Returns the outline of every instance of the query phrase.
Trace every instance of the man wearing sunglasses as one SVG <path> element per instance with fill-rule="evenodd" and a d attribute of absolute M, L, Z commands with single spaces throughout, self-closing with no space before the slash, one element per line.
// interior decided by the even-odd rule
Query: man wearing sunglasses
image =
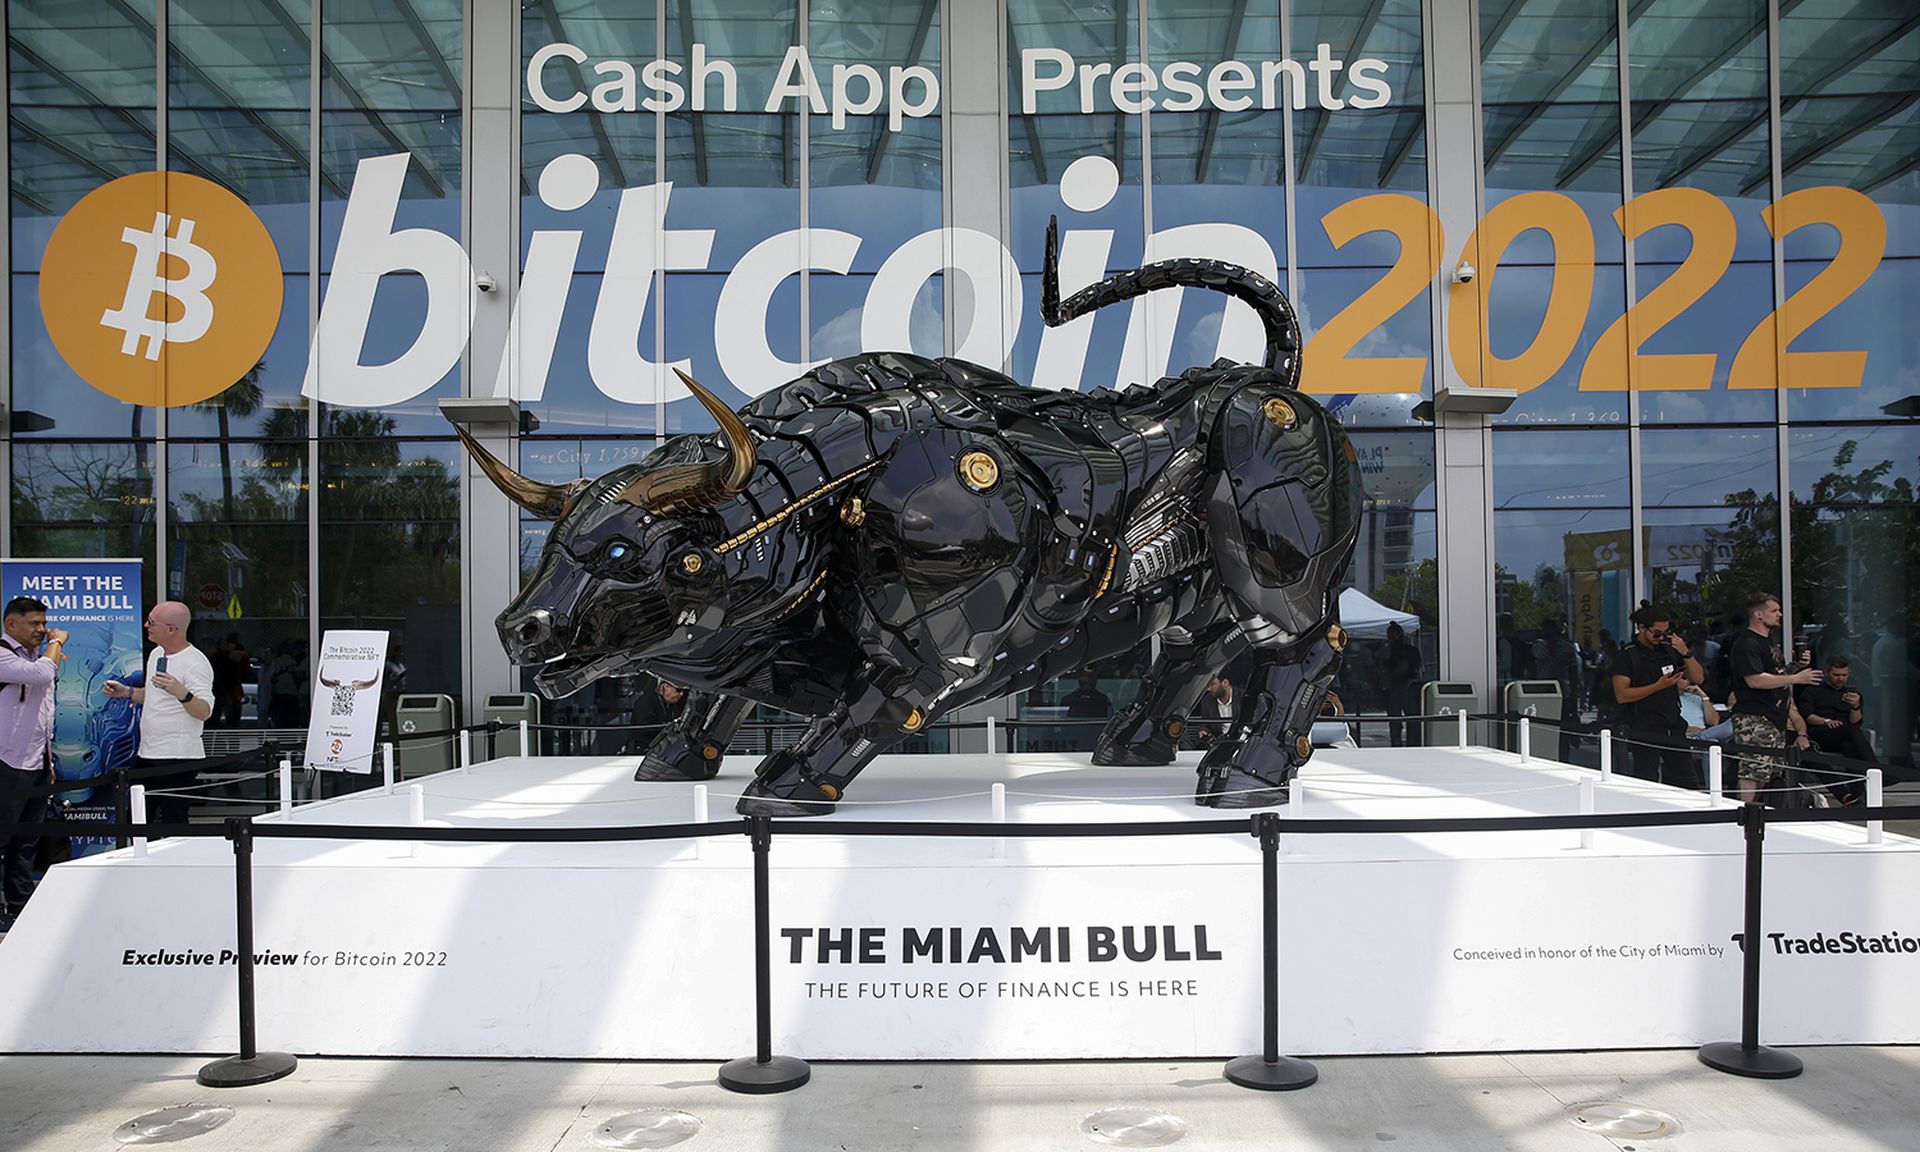
<path fill-rule="evenodd" d="M 1704 680 L 1703 669 L 1682 638 L 1672 629 L 1670 612 L 1645 603 L 1631 616 L 1637 635 L 1612 662 L 1612 682 L 1617 703 L 1625 717 L 1631 764 L 1627 774 L 1676 786 L 1699 790 L 1704 784 L 1699 766 L 1689 746 L 1679 700 L 1683 686 Z"/>

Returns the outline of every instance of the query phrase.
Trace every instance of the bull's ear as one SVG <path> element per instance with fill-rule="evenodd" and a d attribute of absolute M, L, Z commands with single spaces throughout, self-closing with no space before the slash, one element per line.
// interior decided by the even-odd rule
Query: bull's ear
<path fill-rule="evenodd" d="M 728 447 L 727 463 L 665 465 L 637 475 L 621 492 L 620 499 L 659 515 L 711 509 L 743 489 L 758 459 L 754 438 L 742 419 L 685 372 L 675 369 L 681 379 L 715 419 Z"/>
<path fill-rule="evenodd" d="M 492 455 L 457 422 L 454 430 L 475 461 L 492 482 L 512 501 L 535 516 L 548 520 L 558 520 L 564 515 L 570 498 L 585 484 L 555 485 L 534 481 L 520 474 Z"/>

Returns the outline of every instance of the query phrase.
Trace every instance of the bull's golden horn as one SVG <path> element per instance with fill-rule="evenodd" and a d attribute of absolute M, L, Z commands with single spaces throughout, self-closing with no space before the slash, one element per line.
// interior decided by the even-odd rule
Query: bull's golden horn
<path fill-rule="evenodd" d="M 736 413 L 727 407 L 688 374 L 676 367 L 674 372 L 717 421 L 720 430 L 726 438 L 729 450 L 728 470 L 721 480 L 725 496 L 730 497 L 741 491 L 750 477 L 757 459 L 755 442 L 749 429 Z"/>
<path fill-rule="evenodd" d="M 460 424 L 454 423 L 455 431 L 474 460 L 493 483 L 512 501 L 533 515 L 548 520 L 558 520 L 565 513 L 568 501 L 575 489 L 571 486 L 553 485 L 532 480 L 520 474 L 492 455 Z"/>
<path fill-rule="evenodd" d="M 729 449 L 726 465 L 714 463 L 668 465 L 657 467 L 636 477 L 621 491 L 622 500 L 658 515 L 670 515 L 684 511 L 710 509 L 744 489 L 758 458 L 754 438 L 743 420 L 688 374 L 676 368 L 675 372 L 715 419 Z"/>

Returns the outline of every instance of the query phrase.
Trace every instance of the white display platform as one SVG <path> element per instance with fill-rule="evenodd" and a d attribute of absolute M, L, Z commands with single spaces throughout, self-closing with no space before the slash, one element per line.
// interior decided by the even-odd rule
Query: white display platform
<path fill-rule="evenodd" d="M 772 851 L 774 1051 L 809 1058 L 1227 1057 L 1260 1050 L 1260 866 L 1251 835 L 1200 837 L 1016 839 L 776 837 Z M 700 842 L 514 845 L 258 840 L 254 859 L 259 1045 L 298 1053 L 727 1059 L 753 1051 L 751 852 L 743 835 Z M 1575 832 L 1287 836 L 1281 863 L 1283 1049 L 1301 1054 L 1672 1046 L 1739 1038 L 1742 833 L 1730 826 L 1598 831 L 1586 850 Z M 158 842 L 144 859 L 122 850 L 55 867 L 0 952 L 0 1052 L 231 1052 L 236 1046 L 232 846 L 218 839 Z M 1859 825 L 1804 824 L 1769 827 L 1762 1027 L 1767 1044 L 1920 1042 L 1920 843 L 1892 835 L 1870 848 Z M 987 821 L 992 783 L 1005 782 L 1011 822 L 1240 819 L 1191 804 L 1194 756 L 1160 769 L 1092 769 L 1081 755 L 886 756 L 866 772 L 840 819 Z M 1319 752 L 1303 774 L 1306 817 L 1574 814 L 1585 770 L 1483 749 L 1338 749 Z M 606 826 L 691 820 L 693 785 L 633 783 L 633 757 L 502 760 L 424 780 L 428 823 L 461 826 Z M 407 799 L 373 792 L 295 809 L 292 822 L 404 825 Z M 1597 789 L 1600 813 L 1707 807 L 1708 797 L 1615 776 Z M 713 819 L 727 822 L 750 762 L 737 757 L 710 787 Z"/>

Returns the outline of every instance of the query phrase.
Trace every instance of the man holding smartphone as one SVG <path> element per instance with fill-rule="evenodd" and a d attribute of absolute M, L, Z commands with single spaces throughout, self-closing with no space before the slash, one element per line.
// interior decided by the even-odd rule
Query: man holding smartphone
<path fill-rule="evenodd" d="M 1733 721 L 1741 800 L 1754 803 L 1764 788 L 1786 774 L 1787 762 L 1785 752 L 1790 724 L 1790 690 L 1796 686 L 1820 684 L 1822 672 L 1806 665 L 1811 657 L 1803 653 L 1801 666 L 1789 668 L 1772 633 L 1784 619 L 1781 604 L 1772 593 L 1756 592 L 1749 598 L 1748 628 L 1732 641 L 1731 667 L 1734 686 Z M 1808 745 L 1807 736 L 1795 733 L 1794 744 L 1804 750 Z"/>
<path fill-rule="evenodd" d="M 102 689 L 110 697 L 128 697 L 142 707 L 137 767 L 174 765 L 182 771 L 146 780 L 150 792 L 164 792 L 193 786 L 204 755 L 201 732 L 212 711 L 213 671 L 209 659 L 186 640 L 191 611 L 180 601 L 164 601 L 152 608 L 145 621 L 147 637 L 157 646 L 148 654 L 145 687 L 132 687 L 112 679 Z M 188 819 L 188 797 L 156 794 L 149 805 L 150 821 L 160 824 L 186 824 Z"/>
<path fill-rule="evenodd" d="M 52 783 L 49 743 L 54 714 L 54 686 L 68 633 L 45 626 L 46 603 L 24 596 L 9 600 L 2 611 L 4 635 L 0 635 L 0 823 L 39 824 L 44 818 L 48 798 L 7 796 L 10 792 Z M 0 934 L 9 929 L 33 892 L 32 868 L 40 836 L 0 834 Z"/>

